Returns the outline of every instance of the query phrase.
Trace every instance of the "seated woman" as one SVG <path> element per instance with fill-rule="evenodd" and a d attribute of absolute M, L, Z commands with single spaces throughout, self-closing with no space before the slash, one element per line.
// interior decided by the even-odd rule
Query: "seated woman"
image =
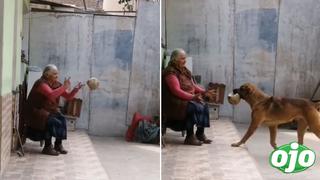
<path fill-rule="evenodd" d="M 58 81 L 58 75 L 59 73 L 56 65 L 48 64 L 43 71 L 42 77 L 35 82 L 28 97 L 26 104 L 25 110 L 25 114 L 27 129 L 27 135 L 30 139 L 35 140 L 45 140 L 45 145 L 42 151 L 43 154 L 53 155 L 66 154 L 67 152 L 62 145 L 62 140 L 67 138 L 66 120 L 61 114 L 58 106 L 59 104 L 59 97 L 62 96 L 67 100 L 71 100 L 81 88 L 84 84 L 79 83 L 75 86 L 71 92 L 67 92 L 71 85 L 70 78 L 66 79 L 63 84 Z M 53 149 L 51 140 L 54 136 L 56 139 L 55 144 Z"/>
<path fill-rule="evenodd" d="M 202 143 L 210 144 L 212 141 L 205 136 L 204 132 L 204 128 L 210 127 L 209 118 L 209 113 L 208 106 L 203 103 L 202 96 L 201 94 L 205 92 L 205 90 L 197 85 L 193 82 L 191 72 L 185 67 L 186 61 L 186 52 L 182 49 L 177 49 L 172 52 L 170 60 L 168 66 L 164 71 L 163 76 L 164 83 L 163 84 L 163 98 L 162 107 L 166 120 L 170 122 L 175 122 L 185 127 L 187 134 L 184 144 L 193 145 L 202 145 Z M 196 137 L 193 130 L 195 124 L 197 126 Z"/>

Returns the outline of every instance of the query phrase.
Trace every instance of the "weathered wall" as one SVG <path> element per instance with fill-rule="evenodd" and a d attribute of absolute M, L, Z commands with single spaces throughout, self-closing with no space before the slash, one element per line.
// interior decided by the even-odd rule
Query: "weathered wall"
<path fill-rule="evenodd" d="M 125 123 L 128 101 L 129 85 L 129 81 L 131 69 L 132 59 L 133 33 L 134 25 L 134 18 L 116 17 L 95 17 L 94 24 L 93 49 L 94 60 L 91 74 L 98 78 L 101 82 L 100 90 L 91 94 L 90 105 L 90 117 L 89 132 L 93 134 L 102 135 L 123 135 L 127 127 Z"/>
<path fill-rule="evenodd" d="M 236 7 L 235 16 L 235 35 L 234 72 L 234 87 L 237 88 L 246 82 L 251 82 L 255 84 L 264 91 L 269 94 L 273 94 L 274 84 L 275 60 L 277 38 L 278 22 L 278 0 L 240 0 L 235 3 Z M 241 104 L 234 108 L 234 120 L 238 122 L 246 122 L 250 121 L 250 109 L 246 102 L 242 101 Z"/>
<path fill-rule="evenodd" d="M 193 64 L 194 74 L 201 74 L 204 84 L 210 81 L 226 83 L 228 93 L 235 87 L 239 87 L 243 82 L 252 82 L 256 84 L 268 94 L 285 96 L 310 98 L 315 87 L 320 73 L 316 70 L 320 68 L 319 55 L 319 38 L 320 30 L 317 24 L 320 17 L 319 12 L 320 0 L 297 1 L 285 0 L 281 1 L 277 0 L 246 0 L 212 1 L 208 0 L 198 1 L 166 0 L 166 16 L 167 21 L 166 25 L 167 37 L 169 49 L 180 47 L 186 49 L 189 55 L 193 57 Z M 221 115 L 228 116 L 234 116 L 234 120 L 238 122 L 250 122 L 250 113 L 249 106 L 243 102 L 239 105 L 235 106 L 233 112 L 231 106 L 227 103 L 223 105 Z"/>
<path fill-rule="evenodd" d="M 74 86 L 78 80 L 82 82 L 90 77 L 90 64 L 92 60 L 91 53 L 92 46 L 93 16 L 91 15 L 74 15 L 66 14 L 44 13 L 32 13 L 30 17 L 30 35 L 29 39 L 30 65 L 39 67 L 43 69 L 49 63 L 57 65 L 60 71 L 60 78 L 62 82 L 65 77 L 71 76 L 72 86 Z M 88 128 L 89 110 L 89 102 L 88 89 L 86 87 L 77 95 L 84 100 L 80 119 L 78 119 L 77 126 L 81 128 Z M 29 89 L 32 87 L 34 79 L 28 82 Z M 40 77 L 31 77 L 35 79 Z"/>
<path fill-rule="evenodd" d="M 134 18 L 127 17 L 105 16 L 97 16 L 81 14 L 47 13 L 32 13 L 30 29 L 30 58 L 31 64 L 43 68 L 46 64 L 51 63 L 56 64 L 60 71 L 60 78 L 62 81 L 64 77 L 70 76 L 74 86 L 77 81 L 85 82 L 91 76 L 97 77 L 100 81 L 100 89 L 90 92 L 87 87 L 81 90 L 77 97 L 83 99 L 83 103 L 81 115 L 77 122 L 77 128 L 89 129 L 89 133 L 97 135 L 112 135 L 116 136 L 124 134 L 126 127 L 125 126 L 129 87 L 129 80 L 131 69 L 133 41 Z"/>
<path fill-rule="evenodd" d="M 202 75 L 202 85 L 206 85 L 210 82 L 226 83 L 226 92 L 232 91 L 233 85 L 233 43 L 234 39 L 233 35 L 234 27 L 233 14 L 234 6 L 233 1 L 217 0 L 219 1 L 206 0 L 202 1 L 186 0 L 166 0 L 166 23 L 167 43 L 169 49 L 179 48 L 183 48 L 193 60 L 193 75 Z M 232 116 L 232 107 L 226 102 L 221 108 L 221 114 L 227 116 Z"/>
<path fill-rule="evenodd" d="M 160 2 L 156 2 L 141 0 L 139 3 L 134 40 L 133 54 L 132 67 L 132 71 L 130 79 L 130 90 L 129 94 L 127 118 L 127 123 L 131 123 L 132 115 L 133 117 L 134 112 L 139 112 L 146 115 L 159 115 L 160 111 L 159 100 L 159 87 L 160 56 L 160 26 L 159 28 L 160 20 Z"/>
<path fill-rule="evenodd" d="M 275 95 L 281 96 L 298 97 L 310 98 L 317 84 L 320 80 L 320 41 L 319 43 L 320 35 L 320 28 L 319 24 L 320 20 L 320 0 L 307 0 L 303 1 L 295 0 L 282 0 L 281 4 L 279 24 L 278 47 L 276 66 L 276 72 Z M 319 99 L 318 95 L 317 99 Z"/>

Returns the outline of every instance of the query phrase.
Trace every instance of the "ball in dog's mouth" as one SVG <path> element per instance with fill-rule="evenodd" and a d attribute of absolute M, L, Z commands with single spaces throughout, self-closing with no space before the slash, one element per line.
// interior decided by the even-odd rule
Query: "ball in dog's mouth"
<path fill-rule="evenodd" d="M 238 93 L 234 94 L 233 93 L 229 93 L 228 96 L 228 102 L 233 105 L 235 105 L 239 104 L 241 99 L 239 94 Z"/>

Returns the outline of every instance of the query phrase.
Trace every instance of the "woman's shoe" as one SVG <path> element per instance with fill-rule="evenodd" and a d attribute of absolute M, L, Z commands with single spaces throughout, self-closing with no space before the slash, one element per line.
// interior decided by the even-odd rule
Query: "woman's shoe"
<path fill-rule="evenodd" d="M 69 152 L 65 149 L 64 148 L 62 145 L 62 144 L 55 144 L 54 149 L 60 153 L 62 154 L 66 154 Z"/>
<path fill-rule="evenodd" d="M 197 135 L 197 139 L 201 141 L 206 144 L 211 144 L 212 140 L 208 139 L 205 135 L 206 134 L 200 134 L 202 135 Z"/>
<path fill-rule="evenodd" d="M 202 142 L 198 140 L 195 136 L 196 135 L 189 135 L 191 136 L 187 136 L 184 142 L 184 144 L 189 145 L 201 146 L 202 144 Z"/>
<path fill-rule="evenodd" d="M 52 145 L 48 146 L 45 146 L 42 151 L 42 154 L 50 155 L 57 156 L 59 155 L 59 152 L 54 149 Z"/>

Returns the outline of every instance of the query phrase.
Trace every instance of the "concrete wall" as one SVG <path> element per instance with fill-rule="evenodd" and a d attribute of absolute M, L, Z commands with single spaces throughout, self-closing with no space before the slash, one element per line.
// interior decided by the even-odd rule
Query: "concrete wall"
<path fill-rule="evenodd" d="M 132 116 L 136 111 L 146 115 L 159 115 L 160 111 L 159 100 L 159 89 L 160 77 L 159 78 L 160 65 L 160 2 L 140 0 L 137 15 L 133 52 L 132 69 L 130 80 L 130 88 L 128 104 L 127 123 L 131 123 Z"/>
<path fill-rule="evenodd" d="M 77 128 L 89 129 L 89 133 L 96 135 L 106 135 L 117 136 L 124 135 L 126 128 L 126 115 L 128 103 L 129 85 L 132 61 L 133 35 L 135 18 L 131 17 L 103 16 L 97 16 L 81 14 L 47 13 L 37 13 L 33 12 L 31 17 L 30 34 L 30 56 L 31 64 L 43 68 L 46 64 L 51 63 L 56 64 L 60 70 L 60 80 L 67 76 L 71 76 L 73 85 L 78 81 L 84 82 L 91 76 L 97 77 L 100 81 L 100 87 L 98 90 L 89 92 L 87 87 L 81 90 L 77 97 L 83 99 L 83 103 L 81 115 L 77 122 Z"/>
<path fill-rule="evenodd" d="M 133 41 L 134 18 L 116 17 L 95 17 L 94 22 L 93 50 L 94 60 L 92 71 L 92 75 L 101 80 L 101 86 L 100 90 L 96 92 L 92 92 L 90 102 L 90 118 L 89 131 L 91 134 L 102 135 L 114 135 L 119 136 L 123 135 L 127 128 L 126 123 L 125 125 L 128 101 L 130 74 L 131 70 Z"/>
<path fill-rule="evenodd" d="M 72 86 L 74 86 L 78 81 L 83 82 L 91 76 L 90 71 L 90 65 L 92 61 L 92 47 L 93 15 L 74 15 L 66 14 L 44 13 L 33 13 L 30 16 L 30 25 L 29 50 L 30 66 L 37 66 L 43 69 L 49 63 L 57 65 L 60 71 L 60 78 L 62 82 L 65 77 L 71 76 Z M 78 97 L 83 99 L 84 103 L 82 108 L 81 117 L 77 122 L 77 126 L 81 128 L 88 128 L 89 110 L 89 92 L 87 88 L 85 88 L 79 92 Z M 42 72 L 36 73 L 30 72 L 28 84 L 28 90 L 32 87 L 34 81 L 40 77 Z"/>
<path fill-rule="evenodd" d="M 238 87 L 245 82 L 252 82 L 256 84 L 267 93 L 273 95 L 310 98 L 318 80 L 320 64 L 319 60 L 319 51 L 320 45 L 318 41 L 320 30 L 317 24 L 320 17 L 319 12 L 320 0 L 301 1 L 297 0 L 266 0 L 212 1 L 208 0 L 198 1 L 166 0 L 167 14 L 166 28 L 169 49 L 180 47 L 184 48 L 193 58 L 193 64 L 194 74 L 201 74 L 204 85 L 210 81 L 226 83 L 228 93 L 235 87 Z M 227 103 L 221 107 L 221 116 L 234 116 L 234 120 L 238 122 L 250 122 L 250 107 L 244 102 L 233 108 Z"/>
<path fill-rule="evenodd" d="M 276 64 L 276 70 L 275 95 L 281 96 L 298 97 L 310 98 L 317 84 L 320 80 L 320 41 L 319 43 L 320 35 L 320 28 L 319 24 L 320 20 L 320 0 L 307 0 L 303 1 L 295 0 L 282 0 L 281 2 L 279 26 L 277 59 Z M 316 98 L 319 99 L 319 92 Z"/>
<path fill-rule="evenodd" d="M 254 0 L 242 0 L 236 1 L 235 19 L 235 35 L 234 70 L 234 87 L 238 87 L 247 82 L 251 82 L 255 84 L 264 91 L 269 94 L 273 94 L 274 85 L 275 62 L 278 25 L 278 0 L 262 0 L 258 1 Z M 250 109 L 246 102 L 242 101 L 240 105 L 236 106 L 234 110 L 234 120 L 238 122 L 246 122 L 250 121 Z"/>

